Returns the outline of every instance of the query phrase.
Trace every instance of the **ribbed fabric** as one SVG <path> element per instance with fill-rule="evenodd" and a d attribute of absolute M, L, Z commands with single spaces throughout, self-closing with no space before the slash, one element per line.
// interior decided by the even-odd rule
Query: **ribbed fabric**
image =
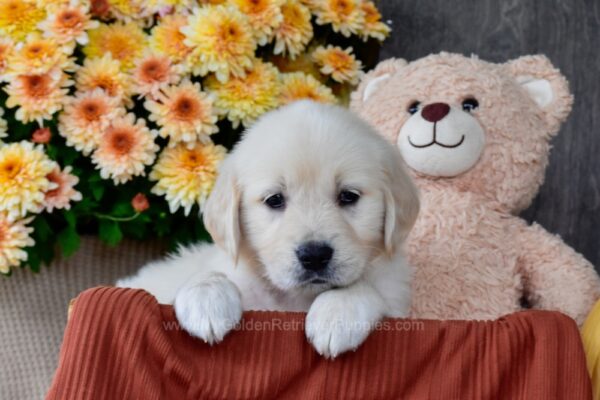
<path fill-rule="evenodd" d="M 47 400 L 111 399 L 336 399 L 591 399 L 591 387 L 580 336 L 574 321 L 560 313 L 539 311 L 520 312 L 495 321 L 484 322 L 468 321 L 386 320 L 386 328 L 374 332 L 357 352 L 344 355 L 333 361 L 320 357 L 305 339 L 303 328 L 304 313 L 245 312 L 241 329 L 229 334 L 221 344 L 211 347 L 178 329 L 172 307 L 159 304 L 145 291 L 102 287 L 88 290 L 77 298 L 66 330 L 58 368 Z"/>
<path fill-rule="evenodd" d="M 136 273 L 143 264 L 164 254 L 164 247 L 157 241 L 145 242 L 125 241 L 116 247 L 110 247 L 104 244 L 97 237 L 82 237 L 80 250 L 68 259 L 58 258 L 48 267 L 44 266 L 39 273 L 33 273 L 28 269 L 15 269 L 10 278 L 0 277 L 0 400 L 36 400 L 43 399 L 50 385 L 56 368 L 67 319 L 67 311 L 66 304 L 83 290 L 100 285 L 110 285 L 120 278 Z"/>

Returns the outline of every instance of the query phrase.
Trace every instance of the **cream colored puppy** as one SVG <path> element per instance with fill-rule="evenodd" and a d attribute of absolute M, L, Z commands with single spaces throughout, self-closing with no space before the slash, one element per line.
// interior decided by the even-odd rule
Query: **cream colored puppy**
<path fill-rule="evenodd" d="M 410 303 L 410 270 L 400 250 L 401 244 L 415 221 L 419 205 L 416 190 L 404 168 L 397 150 L 374 132 L 365 122 L 342 108 L 301 101 L 266 114 L 252 126 L 222 165 L 218 179 L 204 209 L 204 222 L 217 245 L 202 244 L 182 249 L 176 256 L 144 266 L 135 276 L 117 282 L 120 286 L 146 289 L 164 303 L 173 303 L 180 325 L 191 334 L 209 343 L 219 342 L 240 320 L 243 310 L 308 311 L 305 327 L 308 339 L 320 354 L 331 357 L 358 347 L 382 317 L 406 317 Z"/>

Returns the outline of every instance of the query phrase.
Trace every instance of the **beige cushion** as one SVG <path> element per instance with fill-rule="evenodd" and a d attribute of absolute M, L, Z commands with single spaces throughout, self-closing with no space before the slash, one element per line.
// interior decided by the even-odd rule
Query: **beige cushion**
<path fill-rule="evenodd" d="M 0 399 L 43 399 L 50 385 L 57 363 L 59 350 L 66 321 L 69 301 L 84 289 L 94 286 L 112 284 L 116 278 L 132 273 L 146 261 L 160 256 L 162 247 L 156 243 L 127 242 L 115 248 L 108 247 L 93 237 L 83 238 L 81 248 L 77 254 L 67 260 L 58 260 L 50 267 L 44 267 L 38 275 L 28 270 L 15 270 L 10 278 L 0 278 Z"/>

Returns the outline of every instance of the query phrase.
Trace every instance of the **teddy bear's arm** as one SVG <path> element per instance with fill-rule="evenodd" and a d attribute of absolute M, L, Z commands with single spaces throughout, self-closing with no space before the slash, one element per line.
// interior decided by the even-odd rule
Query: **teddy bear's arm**
<path fill-rule="evenodd" d="M 551 234 L 537 224 L 529 226 L 524 224 L 519 227 L 519 232 L 517 236 L 519 251 L 519 266 L 523 279 L 524 288 L 527 299 L 534 308 L 560 311 L 572 317 L 581 326 L 594 303 L 600 296 L 600 279 L 593 267 L 585 258 L 563 242 L 559 236 Z"/>

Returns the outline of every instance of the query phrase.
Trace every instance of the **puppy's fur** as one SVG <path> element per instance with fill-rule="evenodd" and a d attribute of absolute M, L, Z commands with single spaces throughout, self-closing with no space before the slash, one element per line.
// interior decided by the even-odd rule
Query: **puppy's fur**
<path fill-rule="evenodd" d="M 415 221 L 419 206 L 417 192 L 403 166 L 398 152 L 361 120 L 342 108 L 301 101 L 266 114 L 252 126 L 222 165 L 215 187 L 204 208 L 204 222 L 217 245 L 202 244 L 181 249 L 177 255 L 145 266 L 134 276 L 117 282 L 119 286 L 147 289 L 162 303 L 173 303 L 180 325 L 191 334 L 211 343 L 219 342 L 240 319 L 243 310 L 255 309 L 270 310 L 307 311 L 306 335 L 319 353 L 331 357 L 359 346 L 382 317 L 404 317 L 409 311 L 411 273 L 400 251 L 400 246 Z M 302 261 L 301 251 L 310 243 L 333 250 L 320 268 Z M 269 207 L 273 195 L 280 195 L 275 202 L 278 208 Z"/>

